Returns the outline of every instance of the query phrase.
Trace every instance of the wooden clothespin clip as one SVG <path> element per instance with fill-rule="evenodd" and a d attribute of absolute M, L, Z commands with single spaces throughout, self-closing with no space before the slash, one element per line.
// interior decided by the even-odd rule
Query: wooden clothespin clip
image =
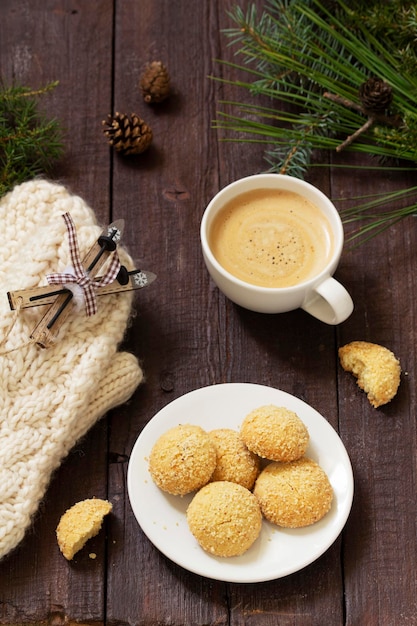
<path fill-rule="evenodd" d="M 68 232 L 71 259 L 73 266 L 69 271 L 57 274 L 51 274 L 47 276 L 49 285 L 25 290 L 20 290 L 7 293 L 11 310 L 49 304 L 49 308 L 33 330 L 31 336 L 39 346 L 46 348 L 55 343 L 58 332 L 74 305 L 74 293 L 80 292 L 84 300 L 87 315 L 94 315 L 97 309 L 96 295 L 101 296 L 141 288 L 151 283 L 157 277 L 151 272 L 140 270 L 129 271 L 121 265 L 115 252 L 122 235 L 124 223 L 122 219 L 113 223 L 103 232 L 81 262 L 79 255 L 75 227 L 69 214 L 63 216 L 66 223 Z M 115 253 L 110 261 L 106 274 L 100 277 L 96 276 L 113 252 Z M 57 285 L 57 289 L 51 289 L 51 285 Z"/>

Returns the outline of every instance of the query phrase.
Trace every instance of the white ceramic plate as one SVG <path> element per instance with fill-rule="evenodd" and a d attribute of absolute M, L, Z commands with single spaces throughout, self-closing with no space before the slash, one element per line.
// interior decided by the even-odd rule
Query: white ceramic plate
<path fill-rule="evenodd" d="M 338 536 L 343 528 L 350 512 L 353 496 L 353 477 L 351 465 L 346 449 L 333 427 L 314 409 L 299 399 L 285 392 L 262 385 L 242 383 L 231 383 L 210 386 L 195 390 L 175 400 L 158 412 L 143 429 L 133 448 L 128 468 L 127 483 L 130 501 L 136 519 L 149 540 L 167 557 L 187 570 L 209 578 L 224 581 L 244 583 L 272 580 L 294 573 L 314 561 L 328 549 Z M 186 509 L 193 495 L 183 497 L 167 495 L 154 484 L 148 470 L 148 456 L 153 445 L 161 434 L 174 426 L 187 423 L 199 425 L 206 430 L 226 427 L 238 430 L 247 412 L 265 404 L 284 406 L 298 414 L 308 428 L 310 435 L 310 443 L 306 454 L 318 462 L 326 472 L 334 490 L 334 500 L 330 512 L 316 524 L 300 529 L 282 529 L 264 521 L 260 536 L 245 554 L 237 557 L 225 558 L 211 556 L 202 549 L 189 531 L 186 519 Z"/>

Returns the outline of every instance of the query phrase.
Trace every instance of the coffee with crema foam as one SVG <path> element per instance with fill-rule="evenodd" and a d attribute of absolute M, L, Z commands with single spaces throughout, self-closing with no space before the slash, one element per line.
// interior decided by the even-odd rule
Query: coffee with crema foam
<path fill-rule="evenodd" d="M 216 259 L 224 269 L 243 281 L 262 287 L 275 288 L 289 287 L 307 281 L 320 273 L 326 266 L 332 257 L 334 244 L 332 230 L 329 221 L 322 211 L 306 198 L 292 191 L 269 189 L 257 189 L 242 194 L 225 204 L 213 219 L 209 233 L 209 244 Z"/>

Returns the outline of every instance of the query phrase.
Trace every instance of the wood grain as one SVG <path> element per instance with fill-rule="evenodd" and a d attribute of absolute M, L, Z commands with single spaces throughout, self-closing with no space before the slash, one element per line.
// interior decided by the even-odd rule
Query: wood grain
<path fill-rule="evenodd" d="M 58 118 L 65 128 L 66 153 L 53 176 L 90 203 L 103 225 L 122 217 L 127 224 L 123 239 L 137 265 L 158 274 L 151 287 L 135 292 L 134 315 L 123 346 L 138 356 L 144 368 L 145 380 L 128 403 L 111 411 L 73 449 L 53 477 L 32 527 L 19 547 L 0 562 L 0 625 L 62 626 L 72 624 L 123 626 L 397 626 L 417 624 L 416 587 L 416 423 L 415 416 L 416 228 L 412 217 L 358 249 L 346 248 L 336 275 L 350 291 L 356 306 L 351 318 L 337 328 L 326 326 L 301 311 L 274 316 L 249 313 L 226 300 L 209 279 L 200 253 L 199 226 L 204 208 L 218 189 L 237 178 L 266 170 L 263 145 L 225 142 L 223 133 L 212 128 L 222 100 L 249 99 L 249 95 L 209 76 L 233 77 L 237 71 L 215 62 L 217 58 L 235 63 L 234 51 L 221 31 L 232 25 L 228 12 L 236 3 L 232 0 L 88 0 L 3 0 L 0 24 L 0 73 L 4 81 L 38 86 L 59 79 L 59 87 L 41 102 L 47 114 Z M 344 532 L 318 561 L 291 576 L 261 584 L 228 584 L 191 574 L 162 556 L 143 534 L 132 513 L 125 484 L 129 456 L 138 435 L 154 414 L 174 399 L 198 387 L 225 382 L 252 382 L 275 386 L 308 402 L 338 430 L 351 458 L 355 479 L 354 505 Z M 356 338 L 386 344 L 400 359 L 404 373 L 398 395 L 390 404 L 375 411 L 350 375 L 340 369 L 336 348 Z M 114 508 L 101 533 L 70 564 L 63 559 L 55 541 L 55 528 L 62 513 L 76 501 L 93 496 L 110 498 Z M 360 169 L 313 168 L 308 178 L 342 207 L 342 198 L 388 190 L 406 181 Z M 153 129 L 154 141 L 147 152 L 127 160 L 109 149 L 100 124 L 111 111 L 139 114 Z M 142 99 L 138 81 L 146 63 L 155 59 L 167 64 L 173 92 L 167 101 L 150 107 Z M 338 165 L 346 157 L 354 165 L 364 161 L 348 153 L 324 156 Z"/>

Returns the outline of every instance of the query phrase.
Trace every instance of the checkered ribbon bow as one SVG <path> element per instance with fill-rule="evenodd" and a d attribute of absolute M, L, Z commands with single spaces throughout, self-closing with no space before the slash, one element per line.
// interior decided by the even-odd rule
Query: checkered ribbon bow
<path fill-rule="evenodd" d="M 72 266 L 68 268 L 62 273 L 55 273 L 47 275 L 48 284 L 63 285 L 74 293 L 74 297 L 80 296 L 84 301 L 87 316 L 93 316 L 97 311 L 96 289 L 109 284 L 114 281 L 120 270 L 121 265 L 116 251 L 112 256 L 110 264 L 106 273 L 99 281 L 94 281 L 83 267 L 80 256 L 75 226 L 72 218 L 69 213 L 64 213 L 63 218 L 67 228 L 69 240 L 69 247 Z"/>

